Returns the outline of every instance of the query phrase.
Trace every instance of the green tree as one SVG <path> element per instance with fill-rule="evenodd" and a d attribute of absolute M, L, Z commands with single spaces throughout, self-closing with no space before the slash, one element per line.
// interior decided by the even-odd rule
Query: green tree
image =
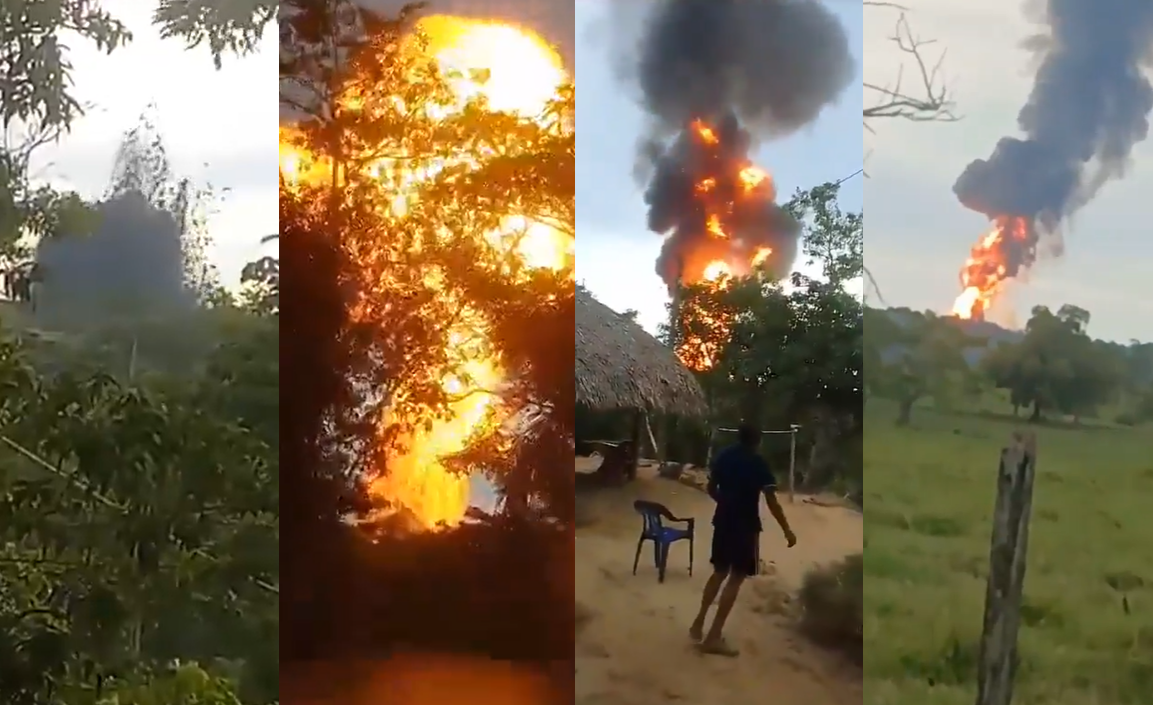
<path fill-rule="evenodd" d="M 7 703 L 96 703 L 121 683 L 161 676 L 171 658 L 209 662 L 230 658 L 245 664 L 245 686 L 268 694 L 275 686 L 276 654 L 267 650 L 278 620 L 273 590 L 278 570 L 276 450 L 278 379 L 275 363 L 278 337 L 271 323 L 254 322 L 237 331 L 191 371 L 140 373 L 135 381 L 60 367 L 50 378 L 37 372 L 38 357 L 6 338 L 0 380 L 8 391 L 0 408 L 1 461 L 0 505 L 6 549 L 0 552 L 5 599 L 0 601 L 0 619 L 16 640 L 3 642 L 15 651 L 2 657 L 11 670 L 0 680 Z"/>
<path fill-rule="evenodd" d="M 276 700 L 278 609 L 278 473 L 275 443 L 278 420 L 278 332 L 275 319 L 222 303 L 169 321 L 119 321 L 111 331 L 94 321 L 89 335 L 0 330 L 0 547 L 0 698 L 15 705 L 91 705 L 113 703 L 267 703 Z M 27 164 L 35 149 L 57 138 L 83 111 L 72 95 L 63 33 L 69 32 L 110 52 L 131 39 L 123 26 L 95 3 L 66 0 L 57 3 L 7 2 L 0 9 L 0 42 L 9 61 L 0 107 L 6 132 L 24 135 L 0 151 L 0 245 L 9 250 L 20 236 L 46 237 L 80 232 L 91 208 L 75 195 L 28 187 Z M 165 31 L 196 44 L 198 31 L 213 52 L 244 50 L 271 16 L 271 5 L 249 17 L 219 13 L 210 5 L 173 2 L 160 6 Z M 212 330 L 196 353 L 174 361 L 159 341 Z"/>
<path fill-rule="evenodd" d="M 750 277 L 736 278 L 719 287 L 706 285 L 684 287 L 670 313 L 674 325 L 663 327 L 662 338 L 675 348 L 688 337 L 709 342 L 719 352 L 713 366 L 698 374 L 718 417 L 728 422 L 746 421 L 768 428 L 785 428 L 796 422 L 804 427 L 803 447 L 809 448 L 807 481 L 817 485 L 826 484 L 833 475 L 853 464 L 843 445 L 859 437 L 861 425 L 862 375 L 862 304 L 843 288 L 845 283 L 862 275 L 862 223 L 860 214 L 842 212 L 837 205 L 837 186 L 828 184 L 797 194 L 786 207 L 804 224 L 804 257 L 824 271 L 825 281 L 794 275 L 789 290 L 757 273 Z M 731 324 L 720 330 L 709 321 L 726 320 Z"/>
<path fill-rule="evenodd" d="M 1015 413 L 1022 407 L 1031 408 L 1030 420 L 1039 421 L 1047 410 L 1079 417 L 1093 411 L 1115 393 L 1122 378 L 1121 361 L 1096 344 L 1087 333 L 1090 316 L 1085 309 L 1065 304 L 1055 313 L 1042 306 L 1035 307 L 1025 329 L 1025 336 L 1019 343 L 998 346 L 983 359 L 983 368 L 997 387 L 1008 391 Z"/>
<path fill-rule="evenodd" d="M 243 269 L 241 276 L 241 282 L 249 286 L 250 305 L 264 312 L 275 313 L 279 311 L 280 286 L 280 262 L 278 257 L 265 256 L 247 264 Z"/>
<path fill-rule="evenodd" d="M 16 1 L 0 3 L 0 48 L 5 60 L 6 88 L 0 96 L 4 143 L 0 148 L 0 257 L 12 255 L 11 248 L 21 235 L 41 236 L 61 231 L 77 232 L 87 216 L 83 200 L 73 192 L 60 193 L 49 187 L 31 187 L 28 182 L 28 161 L 34 150 L 59 138 L 86 110 L 75 96 L 68 51 L 74 37 L 108 54 L 132 41 L 131 32 L 113 14 L 90 0 L 61 0 L 57 2 Z M 245 0 L 238 2 L 187 0 L 158 0 L 154 20 L 163 36 L 182 39 L 191 47 L 206 45 L 218 69 L 227 55 L 253 52 L 265 28 L 274 19 L 278 4 L 267 0 Z"/>
<path fill-rule="evenodd" d="M 896 421 L 901 426 L 911 422 L 914 405 L 921 399 L 933 398 L 940 404 L 946 403 L 959 386 L 966 384 L 974 376 L 963 352 L 975 344 L 954 318 L 938 317 L 930 312 L 922 314 L 904 310 L 899 316 L 892 311 L 865 308 L 866 387 L 870 393 L 898 402 L 898 415 Z"/>

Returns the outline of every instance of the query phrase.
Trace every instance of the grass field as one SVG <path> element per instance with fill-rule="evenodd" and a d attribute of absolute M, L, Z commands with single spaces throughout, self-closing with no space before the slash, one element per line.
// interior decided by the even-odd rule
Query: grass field
<path fill-rule="evenodd" d="M 998 452 L 1018 424 L 1014 419 L 916 410 L 911 428 L 895 427 L 896 408 L 880 401 L 867 406 L 865 444 L 865 604 L 864 613 L 865 705 L 973 705 L 976 690 L 975 663 L 982 616 Z M 1020 668 L 1013 705 L 1147 705 L 1153 702 L 1153 429 L 1061 428 L 1038 427 L 1038 459 L 1020 640 Z"/>

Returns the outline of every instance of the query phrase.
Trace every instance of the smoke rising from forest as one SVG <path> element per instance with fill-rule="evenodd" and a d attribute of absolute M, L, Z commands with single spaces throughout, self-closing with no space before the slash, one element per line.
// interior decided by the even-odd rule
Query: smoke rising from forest
<path fill-rule="evenodd" d="M 146 119 L 139 126 L 127 133 L 121 143 L 105 197 L 94 209 L 93 233 L 85 234 L 66 233 L 40 240 L 34 255 L 44 278 L 37 296 L 35 316 L 40 324 L 57 328 L 83 327 L 113 318 L 158 313 L 191 312 L 216 278 L 204 259 L 205 233 L 199 228 L 204 195 L 188 180 L 174 176 L 163 143 Z"/>
<path fill-rule="evenodd" d="M 851 85 L 855 70 L 846 32 L 837 16 L 816 0 L 670 0 L 645 5 L 639 17 L 632 17 L 638 7 L 615 6 L 621 26 L 639 19 L 639 38 L 620 31 L 614 46 L 621 79 L 637 90 L 637 99 L 650 121 L 640 146 L 638 176 L 646 183 L 649 229 L 666 237 L 656 271 L 671 288 L 679 280 L 696 279 L 686 264 L 703 259 L 700 253 L 717 249 L 717 237 L 704 223 L 716 214 L 715 195 L 706 202 L 693 196 L 694 188 L 705 181 L 717 184 L 717 194 L 738 189 L 741 171 L 752 165 L 751 154 L 760 139 L 785 136 L 813 123 Z M 731 252 L 709 255 L 736 264 L 764 248 L 773 252 L 769 267 L 782 277 L 793 264 L 798 246 L 799 224 L 775 202 L 776 193 L 769 180 L 765 189 L 738 204 L 734 199 L 730 222 L 723 223 Z M 719 145 L 698 138 L 700 120 L 719 138 Z"/>
<path fill-rule="evenodd" d="M 1108 181 L 1124 177 L 1134 147 L 1148 136 L 1153 97 L 1148 71 L 1153 67 L 1153 3 L 1148 0 L 1047 0 L 1042 7 L 1047 32 L 1029 43 L 1039 61 L 1031 93 L 1017 116 L 1022 136 L 1001 138 L 989 159 L 977 159 L 968 165 L 954 184 L 954 192 L 964 206 L 989 216 L 1020 216 L 1029 223 L 1028 236 L 1017 242 L 1006 257 L 1012 276 L 1035 260 L 1038 246 L 1047 235 L 1058 247 L 1057 231 L 1063 221 L 1090 201 Z"/>

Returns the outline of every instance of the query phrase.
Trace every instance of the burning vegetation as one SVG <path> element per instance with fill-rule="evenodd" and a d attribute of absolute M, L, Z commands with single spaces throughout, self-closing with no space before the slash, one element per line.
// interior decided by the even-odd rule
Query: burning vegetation
<path fill-rule="evenodd" d="M 851 82 L 855 70 L 845 31 L 836 16 L 818 2 L 719 0 L 668 0 L 654 4 L 643 15 L 639 38 L 622 31 L 618 63 L 634 70 L 622 74 L 635 81 L 641 107 L 651 120 L 652 132 L 643 138 L 641 151 L 649 229 L 665 239 L 655 269 L 675 299 L 682 284 L 721 291 L 756 269 L 769 279 L 786 277 L 796 258 L 801 225 L 776 202 L 777 190 L 771 176 L 754 164 L 751 155 L 761 140 L 784 136 L 813 123 Z M 732 319 L 704 297 L 693 297 L 680 301 L 677 356 L 690 368 L 701 372 L 716 365 L 718 349 L 730 335 Z M 621 9 L 620 25 L 629 25 L 630 12 Z"/>
<path fill-rule="evenodd" d="M 348 305 L 349 329 L 371 328 L 384 337 L 395 367 L 357 382 L 371 388 L 374 433 L 363 455 L 371 466 L 370 492 L 386 506 L 374 511 L 372 521 L 402 519 L 412 530 L 452 527 L 464 520 L 469 503 L 470 473 L 477 469 L 465 458 L 476 445 L 497 454 L 508 451 L 523 425 L 523 405 L 509 403 L 506 393 L 517 386 L 491 312 L 477 303 L 480 298 L 562 288 L 574 279 L 572 218 L 529 194 L 529 178 L 547 178 L 528 150 L 572 140 L 572 116 L 559 107 L 571 98 L 571 87 L 560 57 L 549 44 L 529 30 L 511 24 L 443 16 L 422 17 L 397 48 L 411 72 L 433 71 L 443 79 L 443 90 L 428 88 L 429 96 L 377 95 L 364 91 L 376 67 L 361 67 L 365 81 L 352 80 L 339 102 L 349 115 L 393 112 L 403 135 L 381 150 L 367 141 L 347 162 L 357 173 L 347 179 L 350 198 L 380 200 L 379 226 L 354 229 L 341 246 L 353 263 L 356 298 Z M 336 183 L 328 160 L 315 157 L 303 146 L 307 124 L 281 130 L 281 172 L 283 188 Z M 412 90 L 425 90 L 423 74 L 406 78 Z M 501 186 L 523 193 L 495 193 L 497 179 Z M 435 352 L 421 349 L 437 343 Z"/>
<path fill-rule="evenodd" d="M 791 265 L 795 253 L 796 221 L 776 206 L 776 188 L 769 174 L 753 164 L 746 154 L 749 141 L 732 115 L 714 124 L 696 118 L 682 137 L 678 163 L 685 167 L 674 179 L 667 174 L 650 189 L 650 205 L 665 204 L 650 213 L 650 225 L 659 232 L 664 228 L 671 232 L 657 266 L 674 296 L 679 285 L 698 285 L 719 291 L 729 286 L 735 277 L 747 276 L 758 267 L 785 269 Z M 703 334 L 686 330 L 677 348 L 677 355 L 688 368 L 703 372 L 715 364 L 720 341 L 728 339 L 731 323 L 726 313 L 705 310 L 701 302 L 686 303 L 685 315 L 705 329 Z M 680 190 L 682 199 L 673 207 L 672 194 Z"/>

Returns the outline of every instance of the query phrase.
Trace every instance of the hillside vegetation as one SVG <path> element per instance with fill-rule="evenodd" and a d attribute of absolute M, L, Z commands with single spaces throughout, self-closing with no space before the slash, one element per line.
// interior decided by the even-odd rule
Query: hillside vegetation
<path fill-rule="evenodd" d="M 1153 344 L 1134 341 L 1125 344 L 1096 340 L 1089 335 L 1091 313 L 1074 305 L 1064 305 L 1054 312 L 1044 307 L 1035 308 L 1023 331 L 1007 331 L 988 323 L 972 322 L 902 309 L 865 309 L 866 393 L 897 402 L 897 423 L 909 423 L 915 404 L 930 399 L 936 407 L 946 409 L 988 398 L 1001 398 L 1014 415 L 1023 415 L 1031 421 L 1067 420 L 1076 424 L 1090 418 L 1132 427 L 1153 420 Z"/>

